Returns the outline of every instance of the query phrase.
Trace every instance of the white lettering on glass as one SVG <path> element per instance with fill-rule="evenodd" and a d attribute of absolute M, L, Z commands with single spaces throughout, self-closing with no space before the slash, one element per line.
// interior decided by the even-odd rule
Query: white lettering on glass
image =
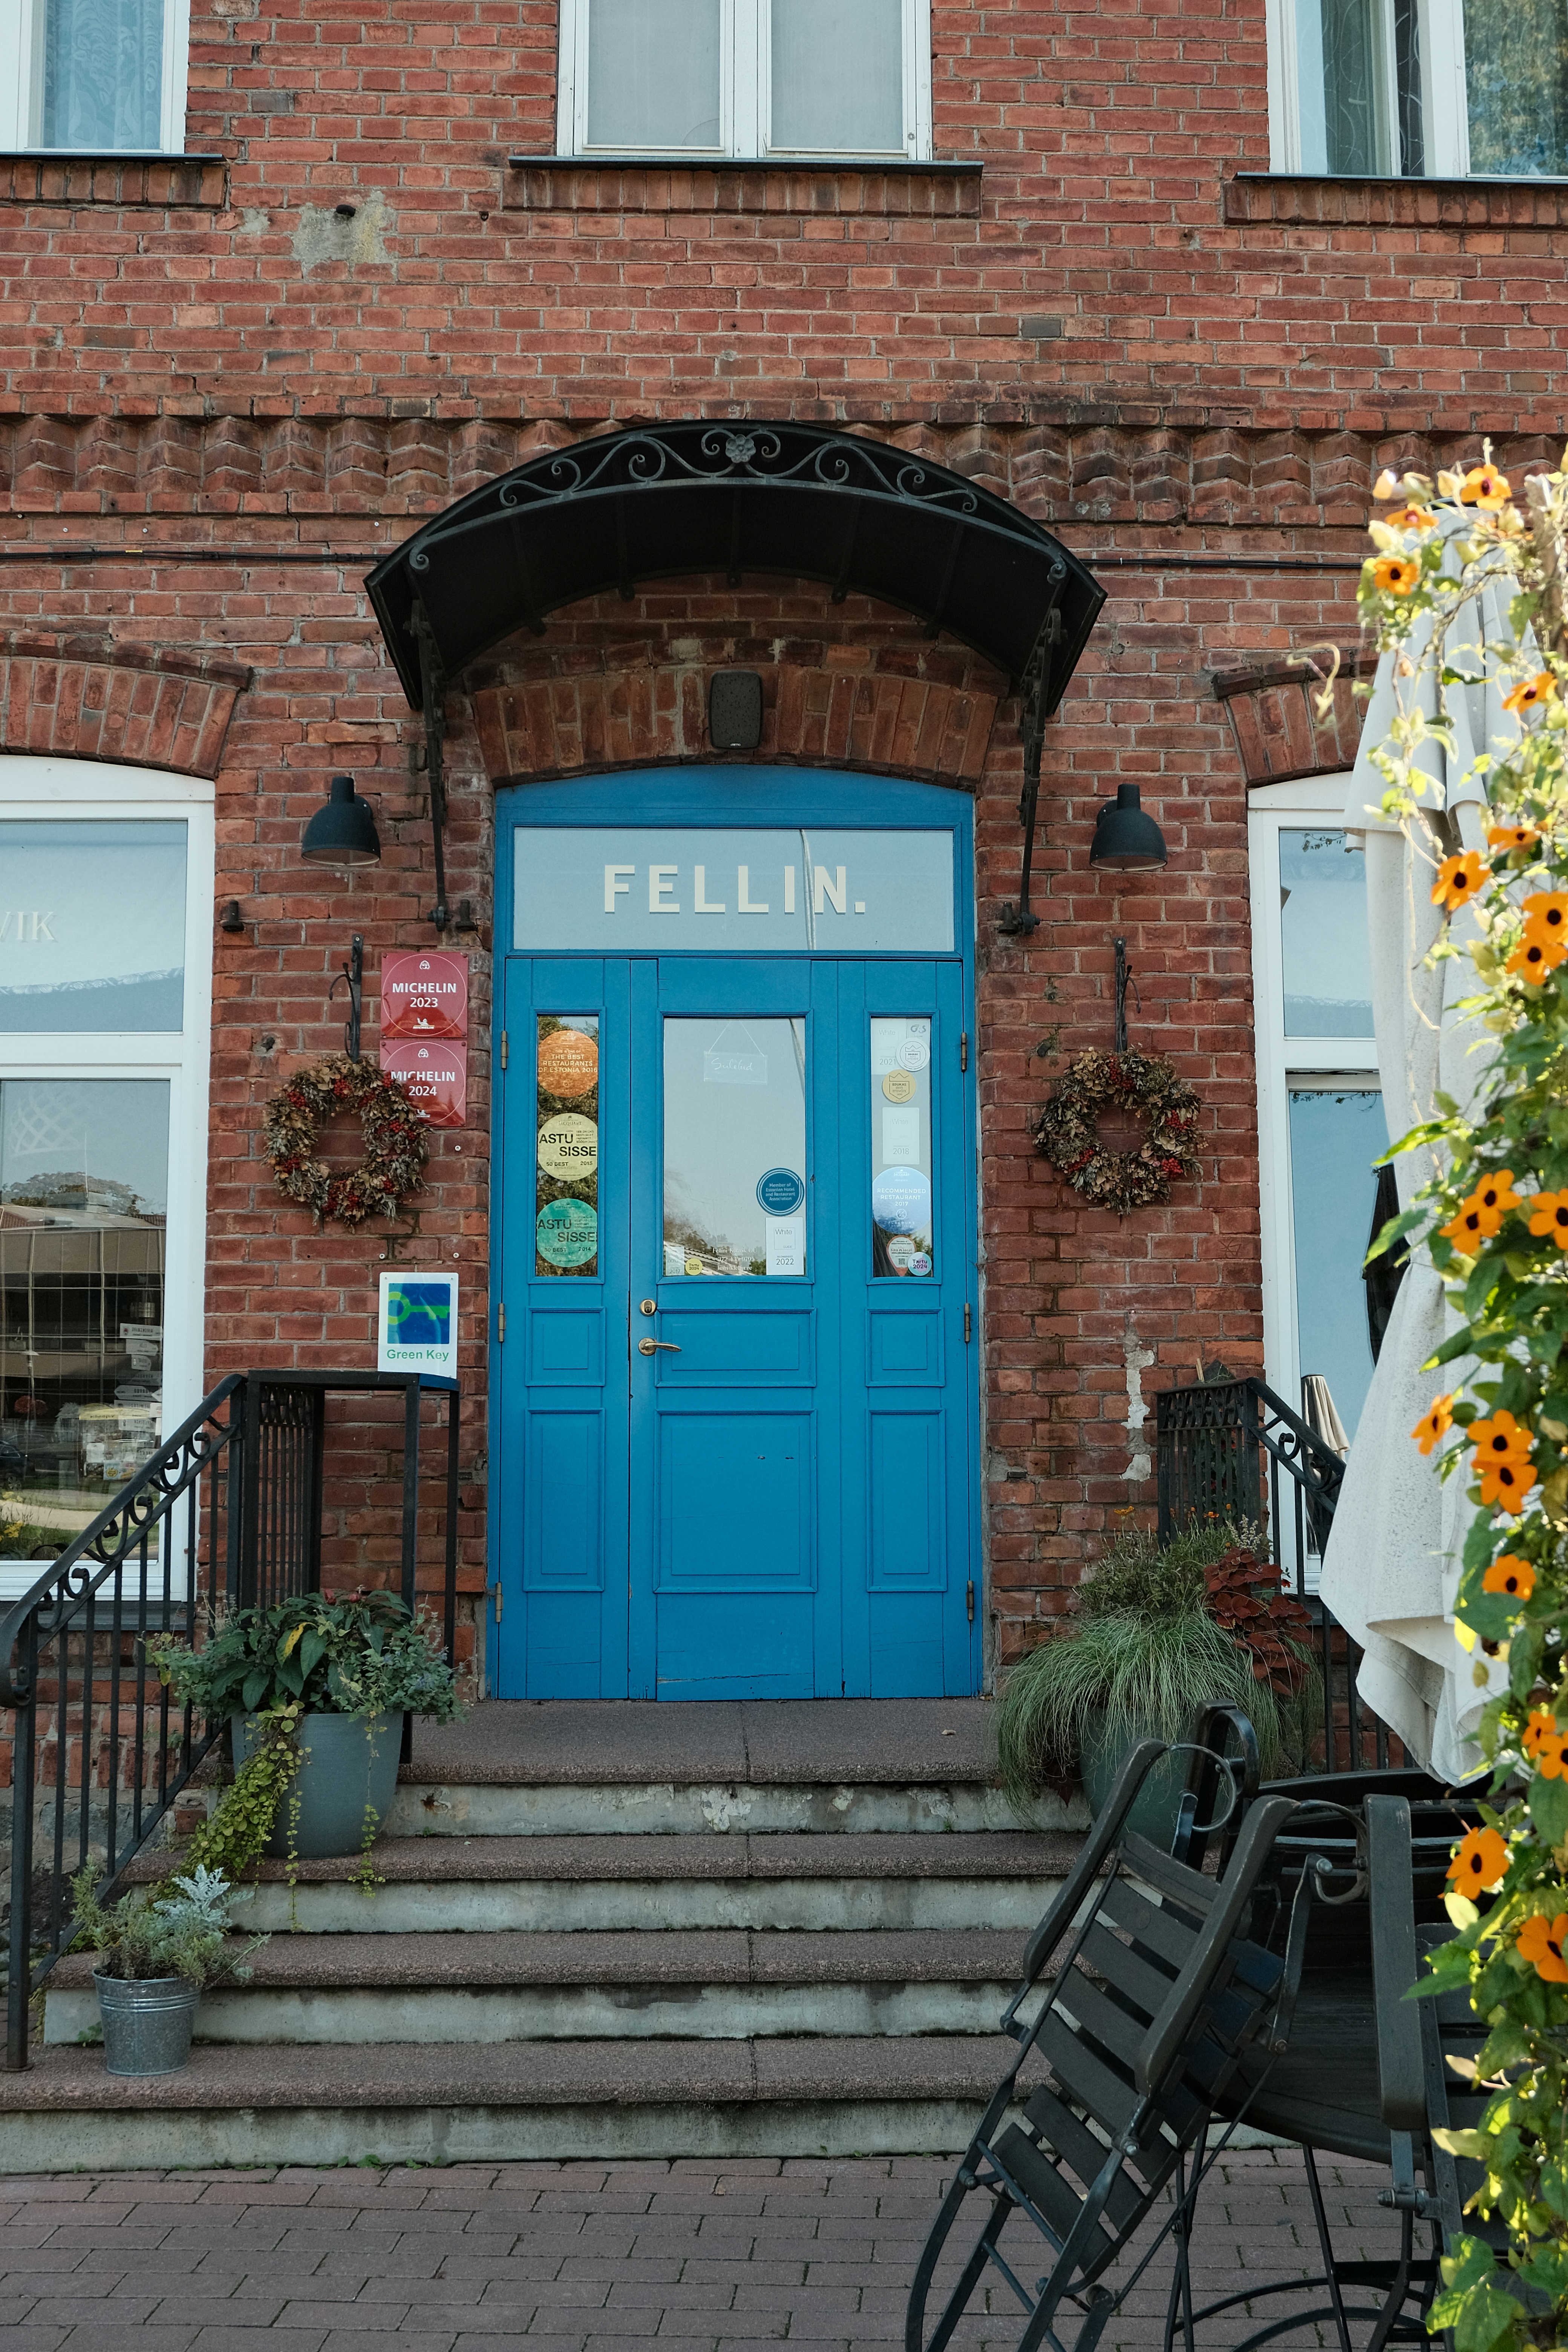
<path fill-rule="evenodd" d="M 795 869 L 791 866 L 785 867 L 784 875 L 784 910 L 786 915 L 793 915 L 795 911 Z"/>
<path fill-rule="evenodd" d="M 846 914 L 847 900 L 846 866 L 840 866 L 836 869 L 837 880 L 830 879 L 828 868 L 816 865 L 814 868 L 814 912 L 819 915 L 825 911 L 825 898 L 830 901 L 838 914 Z"/>
<path fill-rule="evenodd" d="M 770 909 L 767 902 L 752 902 L 750 897 L 749 866 L 742 864 L 738 866 L 738 911 L 742 914 L 768 913 Z"/>
<path fill-rule="evenodd" d="M 678 915 L 680 911 L 679 905 L 671 900 L 668 895 L 674 887 L 679 868 L 675 865 L 650 865 L 648 871 L 648 911 L 652 914 L 672 913 Z"/>
<path fill-rule="evenodd" d="M 616 864 L 605 864 L 604 870 L 605 877 L 604 908 L 606 914 L 613 914 L 616 910 L 616 900 L 618 896 L 629 893 L 630 880 L 616 877 L 629 877 L 635 875 L 635 865 Z"/>
<path fill-rule="evenodd" d="M 17 908 L 0 910 L 0 944 L 13 937 L 13 919 L 15 923 L 14 940 L 17 945 L 46 942 L 58 945 L 57 936 L 50 928 L 55 919 L 54 912 Z"/>
<path fill-rule="evenodd" d="M 694 911 L 700 914 L 726 913 L 725 902 L 710 902 L 706 897 L 706 872 L 704 865 L 697 864 L 694 869 Z"/>

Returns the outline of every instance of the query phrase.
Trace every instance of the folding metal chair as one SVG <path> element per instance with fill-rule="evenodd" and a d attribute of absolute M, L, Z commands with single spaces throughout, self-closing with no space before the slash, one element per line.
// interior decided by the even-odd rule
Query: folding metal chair
<path fill-rule="evenodd" d="M 1074 2315 L 1073 2352 L 1090 2352 L 1107 2322 L 1167 2233 L 1177 2242 L 1166 2344 L 1180 2315 L 1192 2339 L 1187 2242 L 1209 2119 L 1247 2049 L 1284 2047 L 1302 1938 L 1298 1921 L 1283 1959 L 1246 1937 L 1247 1915 L 1275 1837 L 1293 1809 L 1287 1796 L 1257 1799 L 1248 1809 L 1221 1876 L 1204 1875 L 1122 1827 L 1144 1775 L 1169 1749 L 1151 1740 L 1130 1754 L 1071 1873 L 1029 1944 L 1021 1981 L 1001 2021 L 1020 2045 L 964 2156 L 921 2257 L 907 2308 L 905 2352 L 942 2352 L 982 2281 L 995 2273 L 1026 2314 L 1017 2352 L 1067 2352 L 1060 2328 Z M 928 2338 L 925 2309 L 939 2261 L 960 2212 L 973 2194 L 990 2197 L 993 2209 Z M 1134 2269 L 1114 2290 L 1101 2283 L 1168 2186 L 1172 2209 Z M 1032 2023 L 1019 2014 L 1049 1965 L 1054 1976 Z M 1003 2252 L 1003 2233 L 1016 2214 L 1027 2231 Z"/>

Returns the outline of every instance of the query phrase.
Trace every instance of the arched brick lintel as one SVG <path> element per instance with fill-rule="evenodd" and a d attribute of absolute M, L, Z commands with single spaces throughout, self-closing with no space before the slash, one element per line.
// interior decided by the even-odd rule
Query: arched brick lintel
<path fill-rule="evenodd" d="M 1318 717 L 1317 705 L 1330 665 L 1323 648 L 1311 663 L 1297 660 L 1265 664 L 1213 674 L 1214 692 L 1226 707 L 1248 786 L 1344 772 L 1354 763 L 1366 702 L 1354 697 L 1353 681 L 1372 676 L 1377 656 L 1358 647 L 1341 648 L 1341 664 L 1331 692 L 1331 707 L 1325 719 Z"/>
<path fill-rule="evenodd" d="M 983 689 L 902 674 L 783 663 L 763 668 L 764 709 L 762 741 L 754 754 L 715 753 L 707 738 L 708 689 L 713 665 L 652 666 L 478 688 L 469 698 L 483 758 L 492 782 L 551 777 L 636 765 L 742 760 L 869 769 L 973 790 L 982 780 L 1000 697 Z"/>
<path fill-rule="evenodd" d="M 112 645 L 109 640 L 0 633 L 0 752 L 118 762 L 205 778 L 216 776 L 235 702 L 252 678 L 248 667 Z"/>

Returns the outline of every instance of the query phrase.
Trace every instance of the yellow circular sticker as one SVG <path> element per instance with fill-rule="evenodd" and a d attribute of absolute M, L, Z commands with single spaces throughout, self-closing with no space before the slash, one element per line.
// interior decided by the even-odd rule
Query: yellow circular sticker
<path fill-rule="evenodd" d="M 537 1150 L 539 1165 L 546 1173 L 557 1178 L 570 1180 L 592 1176 L 596 1171 L 598 1153 L 598 1129 L 595 1122 L 581 1113 L 561 1113 L 550 1118 L 538 1130 Z"/>
<path fill-rule="evenodd" d="M 887 1073 L 882 1079 L 882 1088 L 885 1097 L 892 1102 L 900 1104 L 909 1102 L 917 1091 L 915 1079 L 906 1068 L 896 1068 Z"/>
<path fill-rule="evenodd" d="M 704 1265 L 700 1256 L 689 1255 L 685 1260 L 685 1272 L 688 1276 L 700 1276 L 704 1272 Z"/>

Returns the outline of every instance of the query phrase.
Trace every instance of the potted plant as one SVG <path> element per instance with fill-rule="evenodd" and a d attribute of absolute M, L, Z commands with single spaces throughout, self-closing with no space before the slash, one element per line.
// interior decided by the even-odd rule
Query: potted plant
<path fill-rule="evenodd" d="M 459 1712 L 455 1676 L 429 1627 L 390 1591 L 362 1589 L 343 1596 L 307 1594 L 267 1607 L 237 1609 L 218 1622 L 200 1649 L 168 1636 L 147 1643 L 159 1673 L 184 1702 L 230 1722 L 236 1782 L 189 1851 L 234 1873 L 261 1852 L 297 1860 L 367 1852 L 394 1797 L 405 1716 L 417 1713 L 445 1722 Z"/>
<path fill-rule="evenodd" d="M 236 1892 L 222 1875 L 201 1867 L 149 1890 L 133 1890 L 106 1906 L 98 1900 L 95 1867 L 89 1863 L 72 1881 L 74 1941 L 95 1951 L 94 1979 L 103 2032 L 107 2072 L 115 2075 L 151 2076 L 178 2071 L 188 2060 L 195 2008 L 203 1989 L 225 1978 L 245 1979 L 251 1973 L 245 1961 L 267 1938 L 257 1937 L 237 1956 L 231 1952 L 228 1932 L 230 1906 L 248 1898 L 248 1890 Z"/>
<path fill-rule="evenodd" d="M 1075 1593 L 1069 1622 L 1012 1667 L 995 1710 L 1002 1785 L 1021 1812 L 1046 1786 L 1081 1776 L 1091 1810 L 1098 1811 L 1127 1751 L 1144 1738 L 1184 1741 L 1204 1707 L 1226 1702 L 1241 1708 L 1253 1722 L 1266 1774 L 1300 1769 L 1316 1681 L 1307 1612 L 1282 1587 L 1258 1528 L 1218 1522 L 1179 1534 L 1163 1545 L 1146 1529 L 1119 1534 Z M 1131 1824 L 1159 1843 L 1170 1844 L 1188 1759 L 1175 1756 L 1154 1769 L 1134 1807 Z"/>

